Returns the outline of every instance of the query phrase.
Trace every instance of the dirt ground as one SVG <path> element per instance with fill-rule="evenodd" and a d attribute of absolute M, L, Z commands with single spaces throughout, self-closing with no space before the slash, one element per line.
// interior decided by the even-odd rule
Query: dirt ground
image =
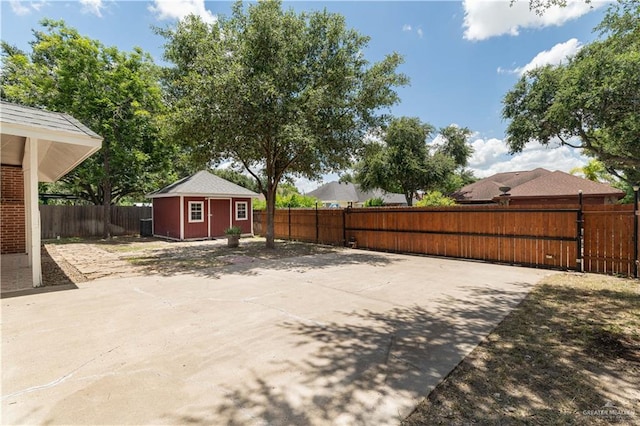
<path fill-rule="evenodd" d="M 301 243 L 293 241 L 277 241 L 277 250 L 266 250 L 264 238 L 243 238 L 238 248 L 228 248 L 225 239 L 185 242 L 170 241 L 153 238 L 129 237 L 120 237 L 107 240 L 68 239 L 45 241 L 42 253 L 43 282 L 46 286 L 73 284 L 104 278 L 125 277 L 153 274 L 169 275 L 199 271 L 208 275 L 229 265 L 255 262 L 270 259 L 280 259 L 331 252 L 342 248 Z"/>
<path fill-rule="evenodd" d="M 567 273 L 547 277 L 527 297 L 482 343 L 439 384 L 405 421 L 404 425 L 448 424 L 541 425 L 573 425 L 640 424 L 640 285 L 639 281 L 599 275 Z"/>

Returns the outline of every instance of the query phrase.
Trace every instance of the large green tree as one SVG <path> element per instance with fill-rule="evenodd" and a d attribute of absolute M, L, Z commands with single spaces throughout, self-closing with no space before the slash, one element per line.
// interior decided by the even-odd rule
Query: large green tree
<path fill-rule="evenodd" d="M 284 11 L 280 1 L 267 0 L 246 6 L 237 2 L 230 17 L 221 16 L 214 24 L 207 24 L 195 16 L 186 17 L 173 28 L 158 30 L 166 39 L 165 59 L 174 64 L 167 72 L 167 82 L 173 114 L 175 137 L 189 142 L 192 155 L 203 165 L 228 159 L 243 166 L 255 179 L 267 202 L 266 245 L 274 248 L 273 218 L 278 184 L 288 176 L 316 178 L 323 173 L 344 169 L 357 152 L 368 129 L 379 126 L 385 120 L 384 109 L 399 100 L 393 86 L 405 84 L 407 79 L 395 71 L 402 58 L 395 53 L 372 65 L 362 55 L 370 39 L 347 27 L 343 17 L 326 11 L 299 14 L 290 9 Z"/>
<path fill-rule="evenodd" d="M 504 99 L 503 115 L 509 122 L 507 130 L 507 142 L 511 152 L 520 152 L 530 141 L 538 141 L 545 146 L 556 140 L 561 144 L 581 149 L 602 162 L 610 171 L 629 180 L 640 179 L 640 77 L 640 1 L 632 0 L 612 5 L 603 21 L 597 28 L 601 37 L 583 48 L 565 64 L 541 67 L 525 73 Z"/>
<path fill-rule="evenodd" d="M 172 177 L 173 148 L 165 145 L 160 137 L 159 118 L 163 112 L 163 105 L 159 71 L 148 54 L 139 49 L 129 52 L 123 52 L 114 47 L 103 46 L 100 42 L 84 37 L 61 21 L 43 20 L 41 30 L 35 31 L 30 53 L 24 52 L 2 41 L 1 97 L 7 100 L 71 114 L 104 138 L 101 150 L 63 178 L 64 187 L 70 192 L 92 203 L 105 206 L 105 237 L 110 233 L 110 206 L 122 197 L 134 195 L 141 196 Z"/>
<path fill-rule="evenodd" d="M 434 127 L 414 117 L 394 118 L 384 132 L 382 142 L 373 142 L 367 145 L 364 155 L 356 165 L 356 179 L 364 190 L 379 188 L 386 191 L 404 194 L 408 205 L 411 206 L 418 192 L 436 189 L 444 185 L 457 168 L 465 166 L 472 151 L 466 140 L 471 132 L 467 129 L 450 126 L 441 130 L 442 142 L 439 146 L 429 146 L 426 141 L 435 131 Z"/>

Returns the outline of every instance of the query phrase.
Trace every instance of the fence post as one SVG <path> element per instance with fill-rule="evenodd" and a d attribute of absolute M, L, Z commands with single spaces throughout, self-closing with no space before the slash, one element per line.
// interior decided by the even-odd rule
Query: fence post
<path fill-rule="evenodd" d="M 577 213 L 577 256 L 576 263 L 578 263 L 577 270 L 580 272 L 584 272 L 584 249 L 583 245 L 584 239 L 584 227 L 583 204 L 583 193 L 580 189 L 578 193 L 579 197 L 579 210 Z"/>
<path fill-rule="evenodd" d="M 318 208 L 318 204 L 316 201 L 315 206 L 315 215 L 316 233 L 316 244 L 318 244 L 319 240 L 319 225 Z"/>
<path fill-rule="evenodd" d="M 637 184 L 633 186 L 634 196 L 634 235 L 633 239 L 634 243 L 634 278 L 639 278 L 639 265 L 640 259 L 638 259 L 639 242 L 638 239 L 638 217 L 639 213 L 638 209 L 639 195 L 640 185 Z"/>
<path fill-rule="evenodd" d="M 288 239 L 291 240 L 291 206 L 289 206 L 288 209 Z"/>
<path fill-rule="evenodd" d="M 350 208 L 348 207 L 342 209 L 342 220 L 343 236 L 342 243 L 343 241 L 343 246 L 345 246 L 347 245 L 346 238 L 346 211 Z"/>

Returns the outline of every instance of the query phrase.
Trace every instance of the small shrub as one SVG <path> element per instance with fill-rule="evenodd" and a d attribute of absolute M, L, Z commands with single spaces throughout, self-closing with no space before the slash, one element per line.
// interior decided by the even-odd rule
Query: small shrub
<path fill-rule="evenodd" d="M 418 207 L 425 207 L 448 206 L 452 206 L 456 204 L 452 198 L 445 196 L 439 191 L 430 191 L 425 194 L 421 200 L 417 201 L 415 205 Z"/>
<path fill-rule="evenodd" d="M 364 206 L 365 207 L 375 207 L 384 206 L 384 201 L 382 198 L 378 197 L 374 198 L 371 198 L 365 201 Z"/>
<path fill-rule="evenodd" d="M 233 227 L 228 228 L 225 230 L 225 234 L 230 236 L 237 235 L 241 235 L 242 231 L 240 227 L 236 226 L 231 226 Z"/>

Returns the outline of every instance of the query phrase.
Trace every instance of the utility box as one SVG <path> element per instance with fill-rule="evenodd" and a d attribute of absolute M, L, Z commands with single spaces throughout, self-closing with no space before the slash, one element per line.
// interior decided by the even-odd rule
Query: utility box
<path fill-rule="evenodd" d="M 150 218 L 148 219 L 141 219 L 140 222 L 140 236 L 143 237 L 149 237 L 153 236 L 152 223 L 152 219 Z"/>

